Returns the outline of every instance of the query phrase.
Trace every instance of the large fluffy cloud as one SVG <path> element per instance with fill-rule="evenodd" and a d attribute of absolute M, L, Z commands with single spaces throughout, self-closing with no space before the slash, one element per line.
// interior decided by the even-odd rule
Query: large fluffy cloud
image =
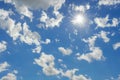
<path fill-rule="evenodd" d="M 50 1 L 46 0 L 34 0 L 36 1 L 30 0 L 5 0 L 5 2 L 9 3 L 13 3 L 15 5 L 19 7 L 24 5 L 25 6 L 26 6 L 30 9 L 34 10 L 35 9 L 42 9 L 46 10 L 50 7 L 54 7 L 57 11 L 60 7 L 61 9 L 62 4 L 66 1 L 64 0 L 48 0 Z"/>
<path fill-rule="evenodd" d="M 10 3 L 14 5 L 15 5 L 17 11 L 21 14 L 24 14 L 22 15 L 29 17 L 32 21 L 33 15 L 33 14 L 31 10 L 39 10 L 37 9 L 47 10 L 49 7 L 53 7 L 54 11 L 53 9 L 53 12 L 56 18 L 51 18 L 47 17 L 47 20 L 45 22 L 46 25 L 44 25 L 48 27 L 49 26 L 55 27 L 53 26 L 59 26 L 59 24 L 62 20 L 63 17 L 62 14 L 60 14 L 58 10 L 61 8 L 65 1 L 66 0 L 48 0 L 50 1 L 46 0 L 34 0 L 36 1 L 30 0 L 5 0 L 6 3 Z"/>

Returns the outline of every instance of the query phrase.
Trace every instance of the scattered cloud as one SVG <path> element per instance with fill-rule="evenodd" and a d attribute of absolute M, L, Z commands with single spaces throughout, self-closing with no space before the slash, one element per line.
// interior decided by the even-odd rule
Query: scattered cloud
<path fill-rule="evenodd" d="M 114 78 L 116 77 L 110 77 L 110 79 L 105 79 L 108 80 L 120 80 L 120 75 L 117 76 L 119 77 Z"/>
<path fill-rule="evenodd" d="M 28 7 L 28 5 L 27 7 L 24 3 L 24 0 L 19 1 L 15 0 L 4 0 L 5 3 L 10 3 L 15 6 L 16 10 L 21 14 L 31 19 L 32 21 L 33 15 L 33 14 Z M 26 0 L 26 2 L 27 2 L 27 1 Z M 22 4 L 22 2 L 23 2 L 23 3 Z"/>
<path fill-rule="evenodd" d="M 16 75 L 12 73 L 8 73 L 7 75 L 2 77 L 0 80 L 17 80 L 17 79 Z"/>
<path fill-rule="evenodd" d="M 42 14 L 40 18 L 40 22 L 43 22 L 45 24 L 43 26 L 39 25 L 39 29 L 41 27 L 46 28 L 51 27 L 49 28 L 53 28 L 57 26 L 58 28 L 61 22 L 64 17 L 64 16 L 57 11 L 54 12 L 55 18 L 54 17 L 50 18 L 47 14 L 46 12 L 42 11 Z"/>
<path fill-rule="evenodd" d="M 98 4 L 101 5 L 111 6 L 112 5 L 120 4 L 120 0 L 99 0 Z"/>
<path fill-rule="evenodd" d="M 11 66 L 6 62 L 4 62 L 0 64 L 0 73 L 9 69 L 7 68 Z"/>
<path fill-rule="evenodd" d="M 16 23 L 13 19 L 9 17 L 10 13 L 11 12 L 1 9 L 0 10 L 0 28 L 1 28 L 6 31 L 6 32 L 9 36 L 13 38 L 14 42 L 16 40 L 20 40 L 20 41 L 25 43 L 29 45 L 33 45 L 33 43 L 36 47 L 37 48 L 33 49 L 33 52 L 38 53 L 40 53 L 41 49 L 40 42 L 41 37 L 40 36 L 37 32 L 33 32 L 30 30 L 28 25 L 26 24 L 28 23 L 25 23 L 21 24 L 20 22 Z"/>
<path fill-rule="evenodd" d="M 54 13 L 56 18 L 51 18 L 47 17 L 47 19 L 44 23 L 46 24 L 45 27 L 50 27 L 59 26 L 60 22 L 61 22 L 63 17 L 62 14 L 60 14 L 58 10 L 60 9 L 65 2 L 65 0 L 48 0 L 50 1 L 44 0 L 35 0 L 37 1 L 29 0 L 24 0 L 26 1 L 22 0 L 18 1 L 19 0 L 5 0 L 5 3 L 10 3 L 14 5 L 15 5 L 17 11 L 21 14 L 28 17 L 32 20 L 33 19 L 33 15 L 32 10 L 40 9 L 45 10 L 46 10 L 50 7 L 52 6 L 54 9 L 53 13 Z"/>
<path fill-rule="evenodd" d="M 31 32 L 33 31 L 29 30 L 29 27 L 25 22 L 23 25 L 23 33 L 20 37 L 20 41 L 25 43 L 29 45 L 35 44 L 36 48 L 32 50 L 34 51 L 32 52 L 39 53 L 40 53 L 41 49 L 40 42 L 40 38 L 41 38 L 39 34 L 36 32 Z"/>
<path fill-rule="evenodd" d="M 90 37 L 87 39 L 82 39 L 86 44 L 87 42 L 90 48 L 91 51 L 93 47 L 94 49 L 96 39 L 99 37 L 95 35 L 95 36 Z"/>
<path fill-rule="evenodd" d="M 120 42 L 116 42 L 118 43 L 113 44 L 113 49 L 116 50 L 119 48 L 120 48 Z"/>
<path fill-rule="evenodd" d="M 90 80 L 92 79 L 85 77 L 87 76 L 82 75 L 78 75 L 74 74 L 76 73 L 77 70 L 78 72 L 78 69 L 73 69 L 69 70 L 65 71 L 67 72 L 62 73 L 63 76 L 69 78 L 71 80 Z"/>
<path fill-rule="evenodd" d="M 77 57 L 78 60 L 84 60 L 89 62 L 89 63 L 95 60 L 98 61 L 105 60 L 105 57 L 103 56 L 103 52 L 99 47 L 95 47 L 95 42 L 98 37 L 96 34 L 95 36 L 89 37 L 88 39 L 84 39 L 82 40 L 86 43 L 88 43 L 90 51 L 89 53 L 81 54 L 83 55 L 78 54 Z"/>
<path fill-rule="evenodd" d="M 61 8 L 62 4 L 66 1 L 64 0 L 48 0 L 50 1 L 44 0 L 35 0 L 37 1 L 29 0 L 19 0 L 21 1 L 15 0 L 5 0 L 6 3 L 11 3 L 19 7 L 23 5 L 27 6 L 28 8 L 33 10 L 37 9 L 41 9 L 46 10 L 50 7 L 53 6 L 56 10 L 60 8 Z"/>
<path fill-rule="evenodd" d="M 47 40 L 40 42 L 43 44 L 47 44 L 51 43 L 51 40 L 49 39 L 45 39 Z"/>
<path fill-rule="evenodd" d="M 101 38 L 102 38 L 105 43 L 109 42 L 110 40 L 111 39 L 106 36 L 111 33 L 103 31 L 102 31 L 101 30 L 100 34 L 97 35 Z"/>
<path fill-rule="evenodd" d="M 7 48 L 7 42 L 5 41 L 1 41 L 0 44 L 0 53 L 6 50 Z"/>
<path fill-rule="evenodd" d="M 53 8 L 54 8 L 53 13 L 54 17 L 49 17 L 47 13 L 44 11 L 43 10 L 40 18 L 40 22 L 43 22 L 41 23 L 40 23 L 38 27 L 41 28 L 41 27 L 46 28 L 50 27 L 49 28 L 59 27 L 61 22 L 63 21 L 61 20 L 65 17 L 58 11 L 60 9 L 65 2 L 65 0 L 52 0 L 49 2 L 48 0 L 47 2 L 52 4 Z M 51 3 L 51 1 L 52 1 L 52 2 Z M 43 24 L 42 25 L 42 23 L 43 23 Z"/>
<path fill-rule="evenodd" d="M 3 28 L 1 29 L 6 30 L 6 34 L 7 32 L 10 36 L 11 38 L 12 36 L 13 40 L 19 39 L 18 38 L 20 35 L 20 31 L 22 30 L 21 23 L 19 23 L 15 24 L 15 21 L 9 17 L 10 14 L 12 14 L 8 11 L 1 9 L 0 10 L 0 28 Z"/>
<path fill-rule="evenodd" d="M 79 60 L 84 60 L 89 62 L 89 63 L 93 61 L 93 60 L 100 61 L 105 59 L 103 55 L 103 54 L 102 50 L 98 47 L 94 47 L 91 52 L 84 54 L 81 55 L 76 58 Z"/>
<path fill-rule="evenodd" d="M 97 27 L 105 28 L 106 27 L 117 27 L 118 23 L 119 25 L 119 20 L 117 18 L 113 18 L 111 19 L 110 20 L 109 15 L 105 15 L 107 16 L 105 18 L 101 17 L 96 17 L 94 20 L 94 21 L 97 25 Z M 111 22 L 111 23 L 110 24 L 110 22 Z"/>
<path fill-rule="evenodd" d="M 34 59 L 36 64 L 42 67 L 43 73 L 49 76 L 56 75 L 60 73 L 59 70 L 58 70 L 54 67 L 55 65 L 54 59 L 55 60 L 54 56 L 50 54 L 51 55 L 46 54 L 42 52 L 40 57 L 37 59 L 38 58 Z"/>
<path fill-rule="evenodd" d="M 89 4 L 83 5 L 79 5 L 79 6 L 74 4 L 70 4 L 69 6 L 72 10 L 72 11 L 85 13 L 86 11 L 90 9 L 90 5 Z"/>
<path fill-rule="evenodd" d="M 1 7 L 0 12 L 0 29 L 4 31 L 8 34 L 9 37 L 5 37 L 5 39 L 10 40 L 12 39 L 16 45 L 18 47 L 17 42 L 23 43 L 28 45 L 29 46 L 34 46 L 34 48 L 32 48 L 32 52 L 35 53 L 40 53 L 35 55 L 40 55 L 40 57 L 34 59 L 34 63 L 39 67 L 41 67 L 43 73 L 39 73 L 42 74 L 44 73 L 47 76 L 56 76 L 62 79 L 61 77 L 65 77 L 69 79 L 70 80 L 92 80 L 91 78 L 86 75 L 82 74 L 77 74 L 80 72 L 79 69 L 75 69 L 76 65 L 70 67 L 67 61 L 64 62 L 63 56 L 59 55 L 59 60 L 54 58 L 58 58 L 58 55 L 53 56 L 52 54 L 48 54 L 43 52 L 41 54 L 42 47 L 41 43 L 42 44 L 46 44 L 54 43 L 56 51 L 58 51 L 62 54 L 68 56 L 66 55 L 70 55 L 75 52 L 76 54 L 78 60 L 84 60 L 90 63 L 94 61 L 100 61 L 105 60 L 105 58 L 103 54 L 102 47 L 96 46 L 96 40 L 99 38 L 103 39 L 104 42 L 107 43 L 110 41 L 109 34 L 112 33 L 111 36 L 115 36 L 117 35 L 115 29 L 111 30 L 114 32 L 110 32 L 108 28 L 109 32 L 101 30 L 102 29 L 108 27 L 113 27 L 118 29 L 119 27 L 119 19 L 120 21 L 118 14 L 115 14 L 118 16 L 114 17 L 115 16 L 110 13 L 111 15 L 108 14 L 104 17 L 96 17 L 94 18 L 94 22 L 97 26 L 97 28 L 101 28 L 99 33 L 95 33 L 93 32 L 94 36 L 88 37 L 86 40 L 85 37 L 86 37 L 93 34 L 85 35 L 92 29 L 88 30 L 89 28 L 85 30 L 86 29 L 71 28 L 71 26 L 77 26 L 75 25 L 67 25 L 67 23 L 63 23 L 62 28 L 56 29 L 50 29 L 50 32 L 48 31 L 44 32 L 45 29 L 59 27 L 63 20 L 65 16 L 67 16 L 69 20 L 70 15 L 74 16 L 72 17 L 74 20 L 74 17 L 78 19 L 72 22 L 74 22 L 78 21 L 78 24 L 81 19 L 81 23 L 88 24 L 88 23 L 92 24 L 92 22 L 89 22 L 89 18 L 92 12 L 96 12 L 91 10 L 94 8 L 94 10 L 99 9 L 94 6 L 88 3 L 84 5 L 81 3 L 76 5 L 72 2 L 67 2 L 67 6 L 65 3 L 65 8 L 61 9 L 65 2 L 65 0 L 34 0 L 36 1 L 30 0 L 0 0 L 5 2 L 5 6 L 11 3 L 10 7 Z M 0 79 L 1 80 L 17 80 L 17 76 L 18 72 L 17 70 L 13 70 L 12 72 L 6 72 L 8 71 L 12 71 L 7 69 L 12 65 L 9 65 L 6 60 L 5 62 L 1 63 L 0 64 L 0 73 L 1 73 L 5 72 Z M 98 0 L 98 4 L 99 6 L 104 5 L 108 6 L 120 4 L 120 0 Z M 87 46 L 82 44 L 81 45 L 77 44 L 80 40 L 80 39 L 84 37 L 85 38 L 81 40 L 86 43 L 88 45 L 87 47 L 89 47 L 89 51 L 87 50 L 84 52 L 76 53 L 76 52 L 77 50 L 79 52 L 79 47 L 83 46 L 85 47 Z M 64 43 L 63 37 L 60 36 L 64 34 L 65 38 L 66 36 L 70 39 L 70 43 L 69 42 L 66 44 L 70 44 L 71 48 L 67 48 L 64 46 L 56 47 L 57 46 Z M 1 39 L 0 46 L 0 53 L 1 53 L 7 49 L 9 44 L 7 43 L 9 42 L 3 41 Z M 118 42 L 112 45 L 114 50 L 116 50 L 120 48 L 120 42 Z M 36 26 L 37 24 L 39 28 L 42 28 L 39 30 L 35 30 L 38 28 L 29 27 L 33 25 Z M 116 77 L 118 78 L 111 78 L 111 80 L 120 80 L 120 76 Z M 44 34 L 43 35 L 45 40 L 44 41 L 40 40 L 42 39 L 40 33 Z M 56 30 L 52 36 L 48 34 L 53 31 Z M 60 32 L 56 33 L 57 30 L 59 31 L 59 29 L 63 30 L 63 32 Z M 10 50 L 8 53 L 12 53 L 10 51 L 12 50 L 11 47 L 14 45 L 10 45 Z M 27 16 L 31 21 L 31 22 L 25 18 L 23 17 Z M 58 64 L 56 68 L 55 60 L 57 60 Z M 16 18 L 19 13 L 20 15 L 20 19 L 18 18 L 19 19 Z M 33 12 L 39 12 L 36 16 Z M 68 9 L 72 12 L 68 12 L 67 14 L 67 10 Z M 73 48 L 77 49 L 74 51 L 71 49 Z M 7 9 L 11 9 L 9 10 L 4 10 L 4 8 Z M 32 19 L 33 21 L 34 19 L 36 20 L 32 23 Z M 67 68 L 71 68 L 74 67 L 73 69 L 69 69 Z M 90 10 L 90 15 L 88 11 L 88 10 Z M 99 10 L 101 14 L 101 12 L 103 10 Z M 65 30 L 68 33 L 64 33 Z M 50 38 L 52 39 L 48 39 L 48 35 Z M 85 22 L 84 21 L 84 17 L 85 19 L 86 17 Z M 93 0 L 92 4 L 95 0 Z M 35 19 L 37 17 L 39 19 Z M 64 26 L 69 26 L 69 29 L 68 27 Z M 24 48 L 27 49 L 28 47 Z M 63 11 L 66 10 L 66 12 Z M 16 14 L 17 11 L 17 16 Z M 41 32 L 36 32 L 39 31 Z M 5 56 L 0 56 L 3 57 Z"/>
<path fill-rule="evenodd" d="M 72 54 L 72 50 L 68 48 L 65 49 L 64 47 L 58 47 L 58 50 L 64 55 L 68 55 Z"/>

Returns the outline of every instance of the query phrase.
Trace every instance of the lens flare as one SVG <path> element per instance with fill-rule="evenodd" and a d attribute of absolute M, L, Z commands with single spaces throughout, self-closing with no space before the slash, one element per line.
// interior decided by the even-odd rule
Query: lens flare
<path fill-rule="evenodd" d="M 80 14 L 76 14 L 78 15 L 73 16 L 73 19 L 71 21 L 73 25 L 77 25 L 80 26 L 85 24 L 85 19 L 84 15 Z"/>

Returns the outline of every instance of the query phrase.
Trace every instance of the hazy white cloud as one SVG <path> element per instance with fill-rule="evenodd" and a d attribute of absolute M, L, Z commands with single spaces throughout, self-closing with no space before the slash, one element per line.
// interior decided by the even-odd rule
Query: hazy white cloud
<path fill-rule="evenodd" d="M 120 0 L 99 0 L 98 4 L 101 5 L 107 5 L 108 6 L 113 5 L 120 4 Z"/>
<path fill-rule="evenodd" d="M 58 70 L 54 67 L 55 65 L 54 61 L 55 59 L 53 55 L 49 55 L 44 53 L 41 53 L 41 56 L 37 59 L 38 58 L 34 59 L 36 64 L 42 67 L 43 73 L 49 76 L 54 75 L 56 75 L 60 73 L 59 70 Z"/>
<path fill-rule="evenodd" d="M 58 47 L 58 50 L 64 55 L 68 55 L 72 54 L 72 50 L 68 48 L 65 49 L 64 47 Z"/>
<path fill-rule="evenodd" d="M 82 12 L 83 13 L 90 9 L 90 5 L 89 4 L 83 5 L 79 5 L 79 6 L 74 4 L 70 4 L 69 6 L 72 10 L 73 11 L 78 12 Z"/>
<path fill-rule="evenodd" d="M 116 50 L 119 48 L 120 48 L 120 42 L 116 42 L 118 43 L 113 44 L 113 49 Z"/>
<path fill-rule="evenodd" d="M 12 73 L 8 73 L 7 75 L 3 76 L 0 80 L 17 80 L 17 79 L 16 75 Z"/>
<path fill-rule="evenodd" d="M 105 59 L 103 55 L 103 54 L 102 50 L 98 47 L 94 47 L 92 51 L 88 53 L 84 54 L 81 55 L 76 58 L 79 60 L 85 60 L 89 62 L 89 63 L 93 61 L 93 60 L 100 61 Z"/>
<path fill-rule="evenodd" d="M 110 41 L 110 40 L 111 39 L 106 36 L 110 33 L 109 32 L 101 31 L 100 34 L 97 35 L 101 38 L 102 38 L 105 43 L 106 43 Z"/>
<path fill-rule="evenodd" d="M 5 3 L 11 3 L 13 1 L 11 0 L 4 0 Z"/>
<path fill-rule="evenodd" d="M 101 17 L 96 17 L 94 20 L 94 21 L 97 25 L 97 27 L 105 28 L 106 27 L 115 27 L 119 24 L 119 20 L 116 18 L 114 18 L 110 19 L 108 14 L 105 18 Z M 111 22 L 111 23 L 110 24 L 110 22 Z"/>
<path fill-rule="evenodd" d="M 7 42 L 3 41 L 1 41 L 0 44 L 0 53 L 6 50 L 7 48 Z"/>
<path fill-rule="evenodd" d="M 9 69 L 7 68 L 11 66 L 6 62 L 2 62 L 4 63 L 0 63 L 0 73 Z"/>
<path fill-rule="evenodd" d="M 77 73 L 75 72 L 79 70 L 77 69 L 74 69 L 70 70 L 65 71 L 67 72 L 62 73 L 63 76 L 69 78 L 71 80 L 91 80 L 91 79 L 85 76 L 80 74 L 81 75 L 77 75 L 74 73 Z"/>

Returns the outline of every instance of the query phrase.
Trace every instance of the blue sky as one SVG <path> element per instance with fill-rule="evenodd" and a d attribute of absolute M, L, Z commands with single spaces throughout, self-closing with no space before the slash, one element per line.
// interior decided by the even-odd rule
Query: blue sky
<path fill-rule="evenodd" d="M 120 37 L 120 8 L 120 0 L 48 0 L 50 1 L 44 0 L 0 0 L 0 80 L 120 80 Z"/>

